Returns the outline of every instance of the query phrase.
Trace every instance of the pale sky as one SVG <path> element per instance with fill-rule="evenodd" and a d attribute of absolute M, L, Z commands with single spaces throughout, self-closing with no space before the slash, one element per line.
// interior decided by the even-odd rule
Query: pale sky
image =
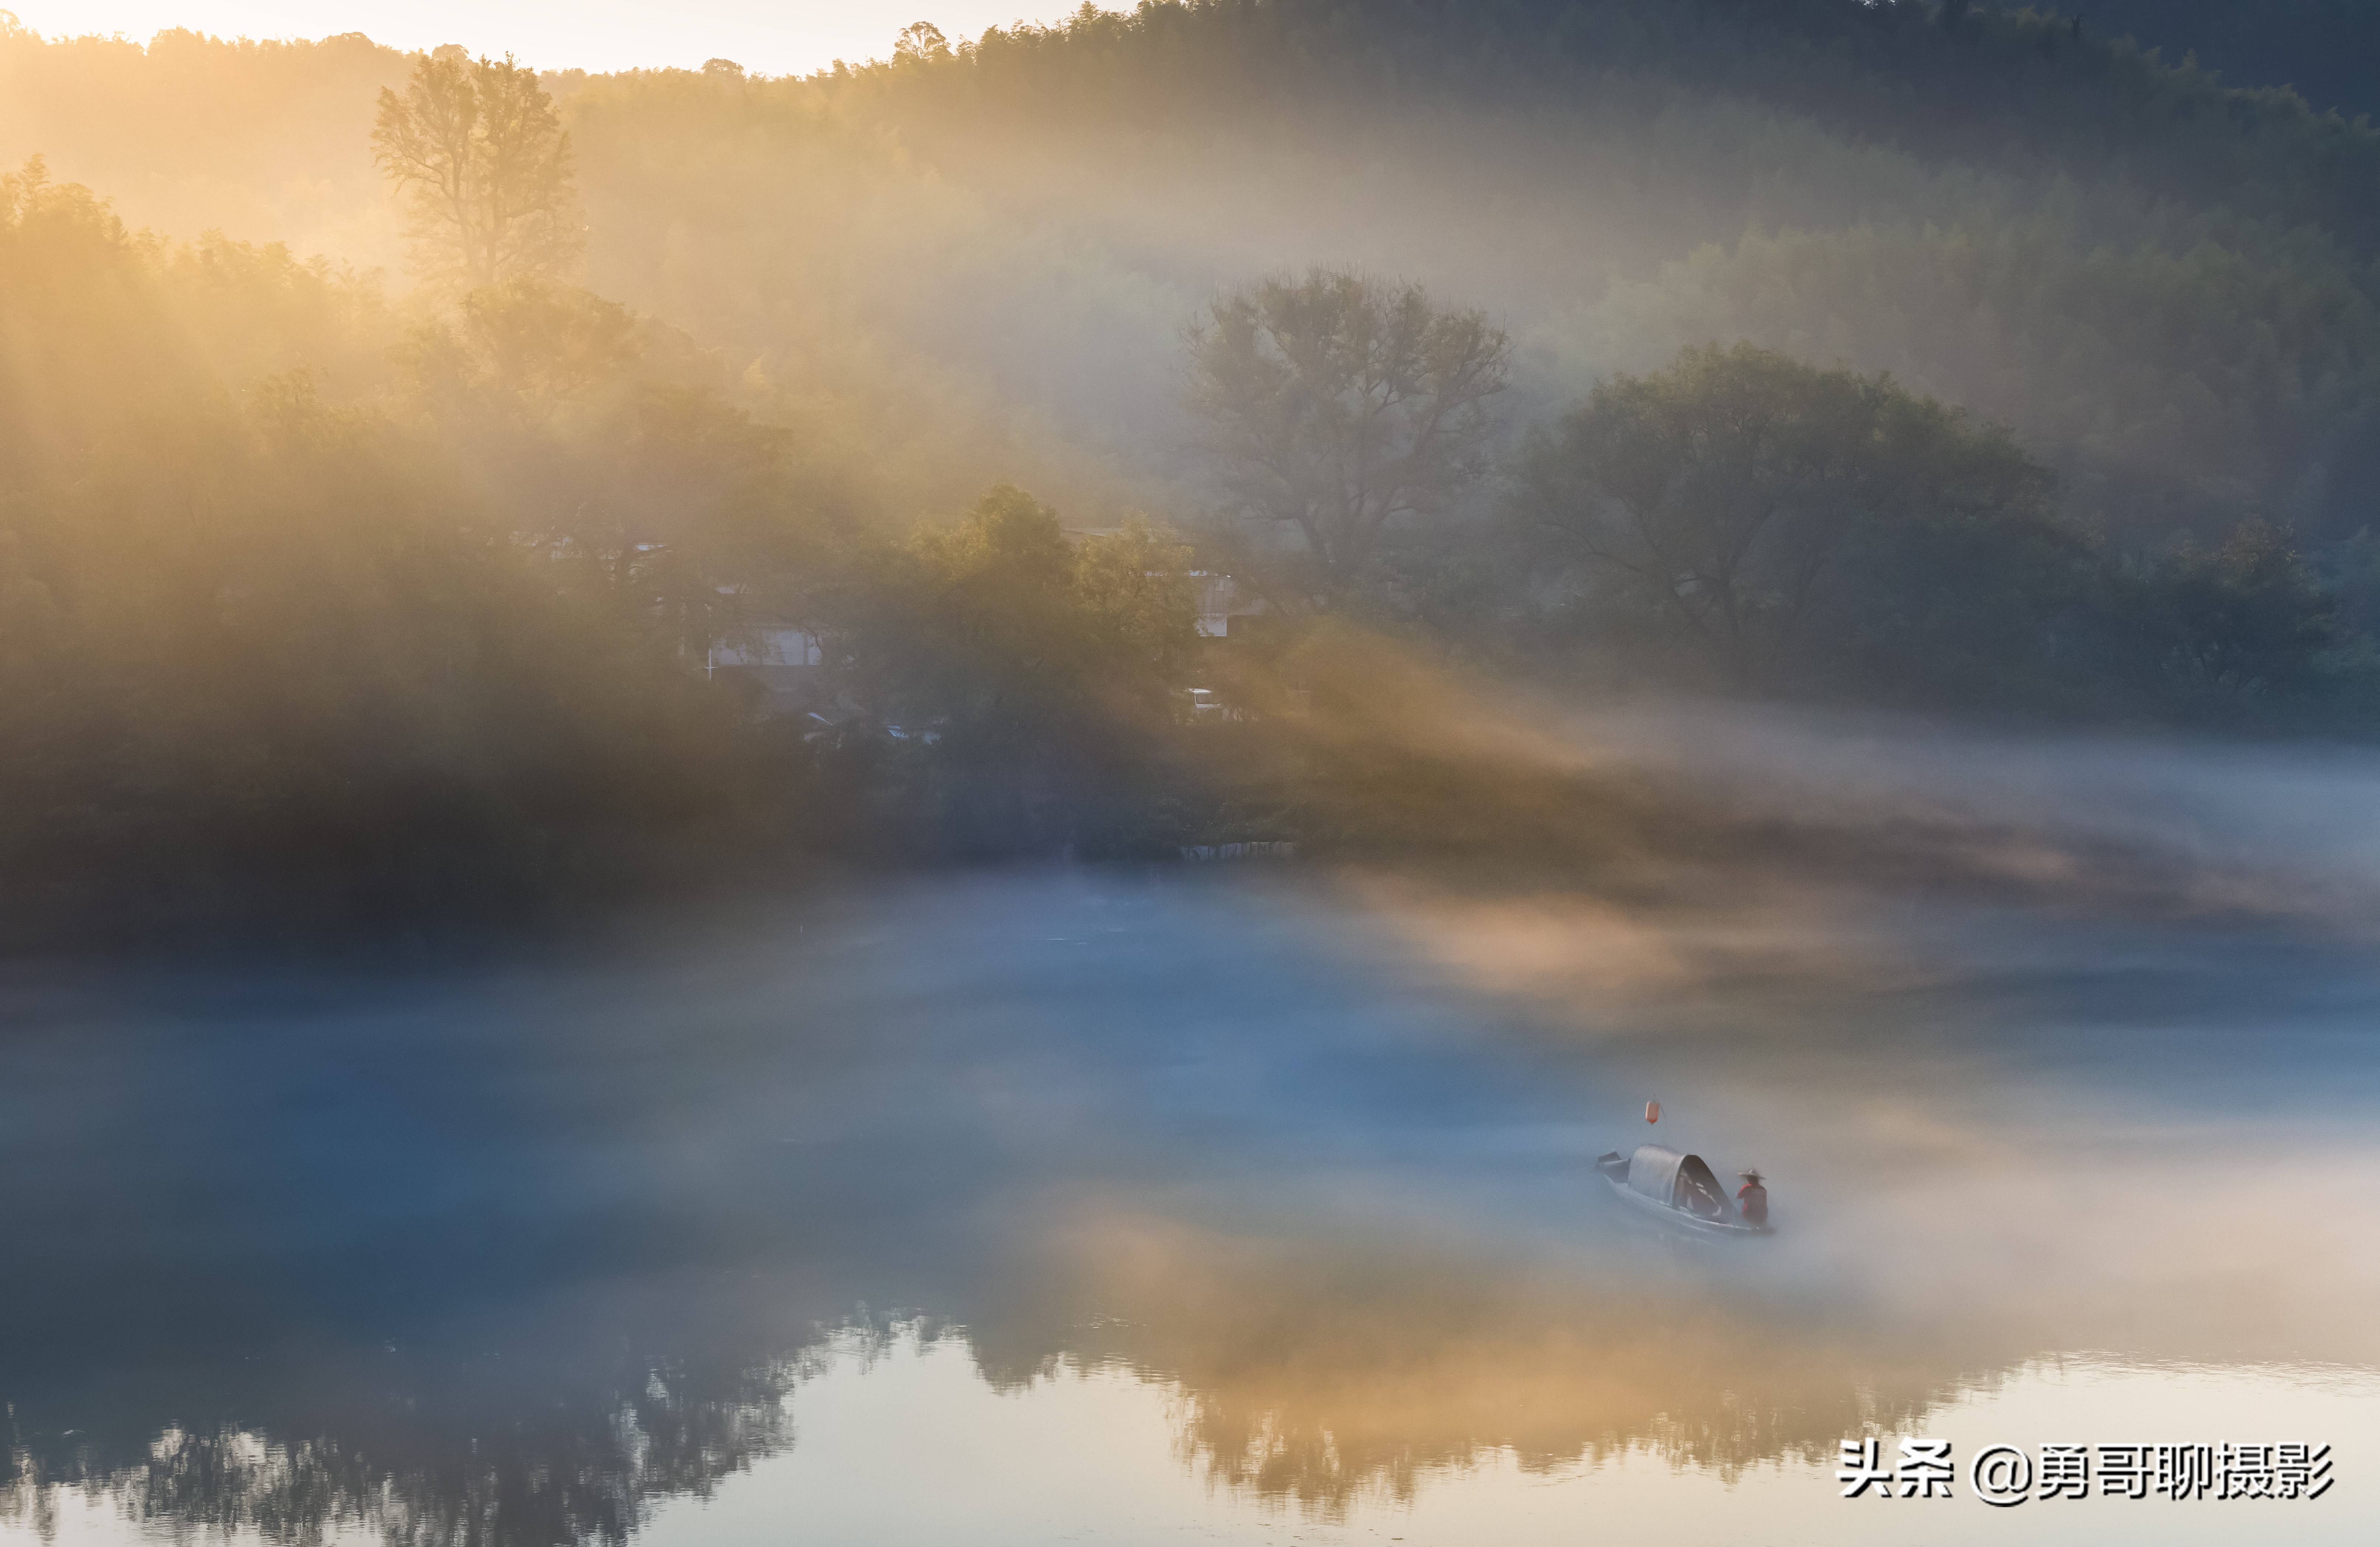
<path fill-rule="evenodd" d="M 1070 14 L 1080 6 L 1059 0 L 679 0 L 660 4 L 615 0 L 0 0 L 0 6 L 45 37 L 118 33 L 144 42 L 156 31 L 176 27 L 229 37 L 311 38 L 357 30 L 398 48 L 419 49 L 452 42 L 489 55 L 509 52 L 534 67 L 609 70 L 642 66 L 698 66 L 711 56 L 732 58 L 757 74 L 803 73 L 842 58 L 853 62 L 889 54 L 897 31 L 915 20 L 931 21 L 954 42 L 1021 18 L 1046 22 Z"/>

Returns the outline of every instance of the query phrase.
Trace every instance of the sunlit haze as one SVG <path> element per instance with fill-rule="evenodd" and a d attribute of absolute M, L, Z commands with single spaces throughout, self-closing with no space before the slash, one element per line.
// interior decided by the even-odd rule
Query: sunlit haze
<path fill-rule="evenodd" d="M 662 66 L 695 67 L 712 57 L 732 58 L 756 74 L 806 73 L 843 59 L 855 63 L 889 54 L 899 30 L 923 18 L 955 41 L 1020 19 L 1046 22 L 1075 8 L 1050 0 L 722 0 L 692 5 L 568 4 L 554 0 L 533 4 L 474 5 L 453 0 L 359 0 L 334 6 L 290 0 L 17 0 L 11 6 L 23 25 L 49 38 L 121 34 L 140 41 L 176 27 L 229 38 L 287 39 L 363 32 L 377 42 L 411 51 L 458 42 L 476 53 L 514 55 L 542 69 L 580 68 L 596 71 Z"/>

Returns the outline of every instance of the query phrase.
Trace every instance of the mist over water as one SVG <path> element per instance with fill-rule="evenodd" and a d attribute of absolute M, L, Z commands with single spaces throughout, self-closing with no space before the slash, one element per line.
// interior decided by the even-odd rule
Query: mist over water
<path fill-rule="evenodd" d="M 10 976 L 0 1051 L 8 1535 L 30 1541 L 206 1532 L 273 1540 L 694 1541 L 804 1533 L 836 1541 L 1247 1540 L 1553 1541 L 1630 1523 L 1692 1541 L 1908 1540 L 1912 1509 L 1945 1541 L 2000 1527 L 1973 1498 L 1876 1506 L 1835 1497 L 1838 1442 L 1867 1432 L 1985 1442 L 2308 1441 L 2335 1445 L 2341 1484 L 2313 1503 L 2034 1503 L 2027 1540 L 2240 1540 L 2239 1512 L 2296 1541 L 2362 1539 L 2380 1396 L 2380 1233 L 2368 822 L 2380 769 L 2369 757 L 2101 740 L 2014 741 L 1897 723 L 1713 714 L 1537 719 L 1536 747 L 1768 825 L 1790 860 L 1619 866 L 1564 886 L 1477 872 L 1025 870 L 746 904 L 598 951 L 438 968 L 23 968 Z M 1658 1138 L 1768 1176 L 1779 1234 L 1715 1247 L 1647 1233 L 1605 1198 L 1591 1159 L 1644 1140 L 1646 1098 L 1664 1103 Z"/>

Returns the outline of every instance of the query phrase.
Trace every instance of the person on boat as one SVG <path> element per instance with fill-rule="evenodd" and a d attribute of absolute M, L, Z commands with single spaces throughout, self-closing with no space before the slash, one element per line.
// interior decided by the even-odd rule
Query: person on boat
<path fill-rule="evenodd" d="M 1767 1218 L 1767 1196 L 1761 1175 L 1755 1168 L 1739 1173 L 1745 1182 L 1736 1194 L 1739 1212 L 1745 1222 L 1755 1227 L 1766 1225 Z"/>

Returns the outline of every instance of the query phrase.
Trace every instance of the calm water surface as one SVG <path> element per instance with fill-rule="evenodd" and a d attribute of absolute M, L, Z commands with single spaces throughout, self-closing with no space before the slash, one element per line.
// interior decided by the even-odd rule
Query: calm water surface
<path fill-rule="evenodd" d="M 1873 744 L 1836 736 L 1755 751 L 1842 821 L 1985 851 L 2011 886 L 1916 885 L 1871 866 L 1828 885 L 1745 875 L 1643 903 L 1545 887 L 1251 869 L 1159 878 L 1080 872 L 978 877 L 747 910 L 594 958 L 428 971 L 18 968 L 0 1001 L 0 1394 L 8 1399 L 0 1535 L 12 1544 L 156 1538 L 452 1543 L 1363 1542 L 2369 1541 L 2380 1529 L 2380 988 L 2379 769 L 2353 761 L 2036 746 L 1985 777 L 1956 747 L 1881 767 Z M 2326 1443 L 2337 1482 L 2317 1501 L 2037 1500 L 2003 1511 L 1971 1497 L 1965 1459 L 1986 1444 Z M 1644 1140 L 1646 1098 L 1664 1102 L 1659 1137 L 1769 1175 L 1779 1235 L 1722 1249 L 1649 1234 L 1603 1197 L 1592 1157 Z M 1842 1440 L 1949 1439 L 1960 1473 L 1949 1500 L 1839 1498 Z"/>

